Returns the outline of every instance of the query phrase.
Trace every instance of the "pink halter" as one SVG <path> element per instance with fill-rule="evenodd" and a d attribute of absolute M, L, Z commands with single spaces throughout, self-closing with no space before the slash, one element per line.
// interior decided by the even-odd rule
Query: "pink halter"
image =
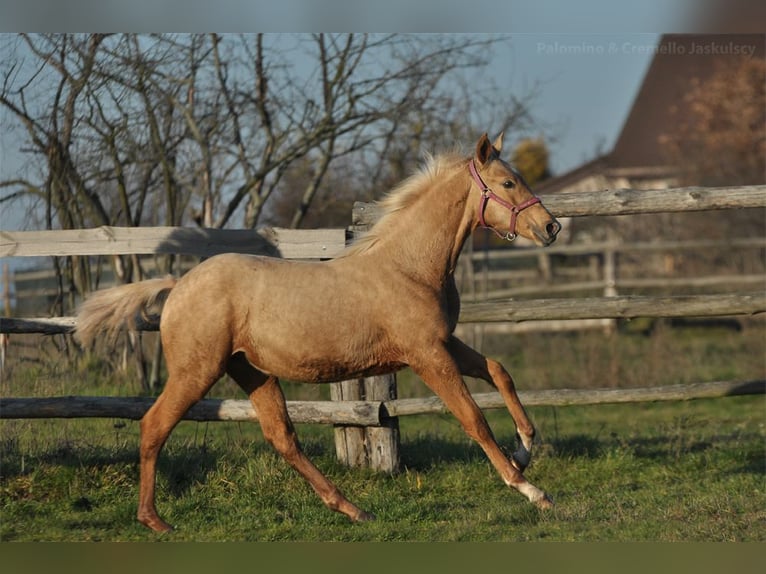
<path fill-rule="evenodd" d="M 469 164 L 469 169 L 471 176 L 482 192 L 481 202 L 479 212 L 479 222 L 482 227 L 490 229 L 499 237 L 512 242 L 517 236 L 516 231 L 516 224 L 519 213 L 525 209 L 541 202 L 540 197 L 534 196 L 517 206 L 506 201 L 492 191 L 481 178 L 476 167 L 473 158 Z M 495 201 L 510 211 L 509 231 L 504 234 L 500 232 L 496 229 L 486 224 L 484 217 L 484 213 L 487 205 L 490 200 Z"/>

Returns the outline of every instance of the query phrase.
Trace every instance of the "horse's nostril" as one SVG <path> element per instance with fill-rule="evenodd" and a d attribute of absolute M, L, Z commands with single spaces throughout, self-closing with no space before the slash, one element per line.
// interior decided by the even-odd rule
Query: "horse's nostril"
<path fill-rule="evenodd" d="M 559 232 L 561 230 L 561 226 L 559 222 L 554 220 L 548 223 L 546 227 L 546 231 L 548 232 L 549 236 L 556 236 Z"/>

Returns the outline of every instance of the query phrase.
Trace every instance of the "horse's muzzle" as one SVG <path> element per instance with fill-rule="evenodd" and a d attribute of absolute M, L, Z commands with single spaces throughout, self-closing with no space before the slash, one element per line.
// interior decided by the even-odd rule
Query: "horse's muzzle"
<path fill-rule="evenodd" d="M 553 243 L 562 228 L 561 224 L 553 217 L 543 228 L 536 228 L 532 231 L 542 246 L 547 246 Z"/>

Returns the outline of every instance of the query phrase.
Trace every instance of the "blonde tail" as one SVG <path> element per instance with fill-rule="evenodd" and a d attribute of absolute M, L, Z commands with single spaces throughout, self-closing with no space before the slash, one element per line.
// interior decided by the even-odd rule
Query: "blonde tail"
<path fill-rule="evenodd" d="M 167 294 L 176 284 L 176 279 L 171 276 L 123 285 L 95 292 L 82 303 L 78 310 L 76 319 L 75 338 L 85 347 L 89 346 L 99 333 L 105 333 L 108 342 L 113 342 L 122 327 L 135 328 L 136 315 L 146 316 L 150 307 L 162 304 Z"/>

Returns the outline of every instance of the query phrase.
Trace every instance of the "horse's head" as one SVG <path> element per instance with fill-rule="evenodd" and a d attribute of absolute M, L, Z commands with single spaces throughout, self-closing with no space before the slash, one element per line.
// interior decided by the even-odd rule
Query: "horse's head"
<path fill-rule="evenodd" d="M 492 230 L 501 237 L 512 241 L 518 234 L 533 241 L 539 246 L 546 246 L 552 244 L 561 228 L 560 223 L 553 217 L 532 192 L 521 175 L 500 157 L 503 138 L 502 134 L 491 144 L 486 133 L 478 140 L 475 156 L 468 165 L 475 185 L 481 194 L 478 213 L 479 224 Z"/>

